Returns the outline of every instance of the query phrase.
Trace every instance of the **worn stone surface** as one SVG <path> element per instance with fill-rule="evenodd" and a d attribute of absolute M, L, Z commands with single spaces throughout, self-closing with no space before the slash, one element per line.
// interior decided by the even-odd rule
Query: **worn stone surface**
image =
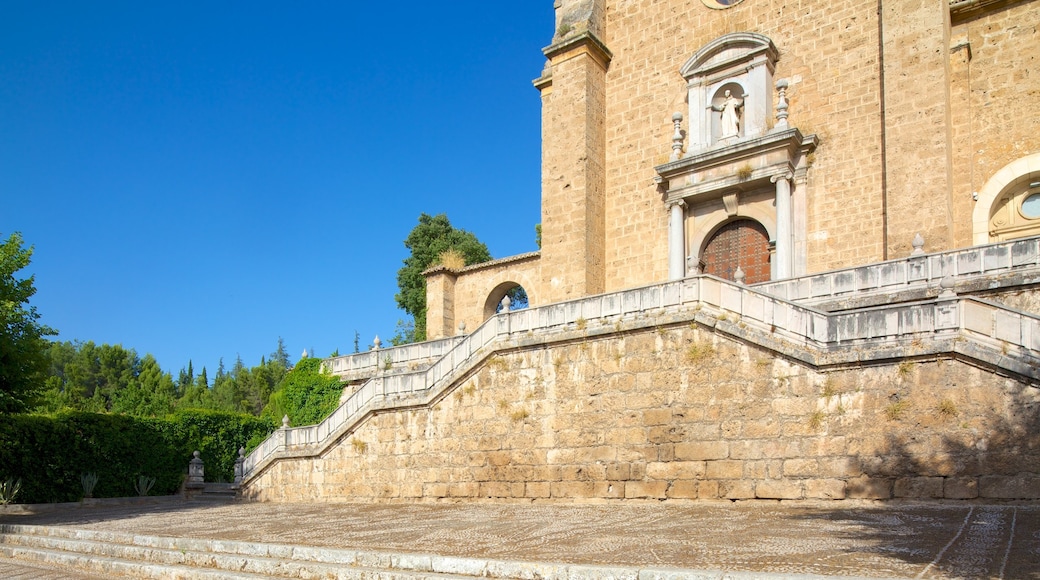
<path fill-rule="evenodd" d="M 819 371 L 686 323 L 578 341 L 535 345 L 494 355 L 430 405 L 389 410 L 370 416 L 327 453 L 311 458 L 277 460 L 244 487 L 246 497 L 272 501 L 419 501 L 435 499 L 627 499 L 712 498 L 743 499 L 858 498 L 862 499 L 968 497 L 1031 498 L 1038 496 L 1032 466 L 1040 464 L 1039 389 L 953 359 L 905 361 Z"/>
<path fill-rule="evenodd" d="M 244 504 L 127 506 L 0 516 L 0 523 L 61 526 L 153 536 L 244 541 L 372 551 L 402 561 L 428 555 L 444 565 L 467 565 L 450 557 L 495 559 L 507 562 L 530 562 L 726 571 L 731 573 L 913 578 L 1040 578 L 1040 509 L 1035 505 L 936 504 L 818 503 L 778 504 L 774 502 L 670 504 L 656 502 L 598 505 L 463 502 L 412 504 Z"/>

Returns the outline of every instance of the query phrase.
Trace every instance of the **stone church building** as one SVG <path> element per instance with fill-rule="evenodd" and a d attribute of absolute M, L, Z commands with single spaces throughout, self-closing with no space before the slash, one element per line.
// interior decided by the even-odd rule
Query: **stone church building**
<path fill-rule="evenodd" d="M 455 270 L 439 267 L 426 271 L 429 341 L 328 359 L 325 367 L 347 383 L 338 409 L 318 425 L 284 425 L 240 461 L 236 479 L 244 497 L 264 501 L 341 501 L 817 499 L 1040 499 L 1040 107 L 1040 0 L 555 0 L 555 25 L 543 72 L 533 81 L 542 101 L 541 250 Z M 499 308 L 516 285 L 527 290 L 529 309 Z"/>
<path fill-rule="evenodd" d="M 542 250 L 454 272 L 442 269 L 429 273 L 427 330 L 431 339 L 456 335 L 460 323 L 472 330 L 494 313 L 505 292 L 520 284 L 534 306 L 625 289 L 701 273 L 752 284 L 909 256 L 916 236 L 929 253 L 1040 234 L 1040 2 L 977 0 L 844 0 L 837 2 L 774 0 L 556 0 L 556 26 L 544 71 L 534 83 L 542 98 Z"/>

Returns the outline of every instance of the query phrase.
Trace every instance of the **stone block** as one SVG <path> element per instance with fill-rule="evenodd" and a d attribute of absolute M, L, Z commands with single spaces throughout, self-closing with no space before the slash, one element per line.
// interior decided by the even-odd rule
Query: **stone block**
<path fill-rule="evenodd" d="M 672 413 L 671 409 L 651 409 L 643 411 L 643 418 L 644 424 L 648 426 L 659 425 L 667 425 L 671 423 L 672 419 Z"/>
<path fill-rule="evenodd" d="M 888 478 L 873 478 L 865 475 L 860 477 L 849 479 L 846 488 L 848 497 L 854 499 L 890 499 L 892 496 L 892 480 Z"/>
<path fill-rule="evenodd" d="M 671 462 L 654 462 L 646 464 L 646 476 L 651 479 L 660 480 L 693 479 L 699 479 L 704 477 L 705 473 L 705 462 L 699 461 L 675 461 Z"/>
<path fill-rule="evenodd" d="M 695 441 L 693 442 L 679 443 L 675 445 L 675 458 L 678 460 L 697 461 L 723 459 L 727 458 L 729 453 L 729 443 L 725 441 Z"/>
<path fill-rule="evenodd" d="M 662 481 L 652 481 L 648 482 L 630 481 L 625 483 L 625 499 L 649 498 L 662 499 L 666 497 L 666 493 L 668 486 L 668 482 Z"/>
<path fill-rule="evenodd" d="M 695 499 L 699 497 L 699 484 L 702 482 L 686 480 L 688 481 L 675 481 L 667 490 L 667 497 L 679 499 Z"/>
<path fill-rule="evenodd" d="M 626 482 L 622 481 L 603 481 L 595 483 L 594 490 L 595 497 L 605 498 L 620 499 L 625 497 Z"/>
<path fill-rule="evenodd" d="M 1017 476 L 989 475 L 980 477 L 978 485 L 980 498 L 1004 499 L 1040 499 L 1040 476 L 1022 474 Z"/>
<path fill-rule="evenodd" d="M 799 480 L 782 479 L 780 480 L 760 480 L 755 483 L 755 494 L 757 498 L 766 499 L 800 499 L 804 496 L 803 485 Z"/>
<path fill-rule="evenodd" d="M 480 484 L 477 482 L 460 482 L 458 483 L 451 483 L 448 487 L 448 493 L 449 497 L 458 498 L 470 498 L 477 497 L 480 492 Z"/>
<path fill-rule="evenodd" d="M 753 482 L 746 480 L 730 480 L 728 481 L 722 481 L 718 482 L 718 492 L 717 497 L 728 499 L 751 499 L 755 497 L 754 486 Z"/>
<path fill-rule="evenodd" d="M 550 497 L 550 493 L 551 491 L 549 482 L 527 482 L 525 485 L 524 497 L 533 498 L 546 498 Z"/>
<path fill-rule="evenodd" d="M 719 460 L 715 461 L 709 461 L 705 462 L 706 468 L 705 478 L 714 480 L 719 479 L 739 479 L 743 477 L 743 472 L 744 462 L 737 460 Z"/>
<path fill-rule="evenodd" d="M 785 477 L 815 477 L 819 475 L 819 464 L 817 460 L 812 458 L 804 459 L 788 459 L 783 462 L 783 473 Z"/>
<path fill-rule="evenodd" d="M 578 482 L 570 481 L 552 482 L 550 485 L 550 497 L 555 498 L 587 498 L 594 497 L 595 488 L 593 482 Z"/>
<path fill-rule="evenodd" d="M 479 484 L 479 496 L 486 498 L 504 498 L 512 496 L 510 484 L 505 482 L 484 482 Z"/>
<path fill-rule="evenodd" d="M 979 496 L 978 479 L 974 477 L 949 477 L 944 480 L 943 494 L 945 498 L 952 499 L 974 499 Z"/>
<path fill-rule="evenodd" d="M 839 479 L 812 479 L 804 481 L 805 498 L 812 499 L 842 500 L 846 498 L 846 481 Z"/>
<path fill-rule="evenodd" d="M 940 477 L 904 477 L 895 479 L 893 490 L 893 496 L 897 498 L 930 498 L 937 499 L 943 497 L 943 486 L 944 478 Z"/>

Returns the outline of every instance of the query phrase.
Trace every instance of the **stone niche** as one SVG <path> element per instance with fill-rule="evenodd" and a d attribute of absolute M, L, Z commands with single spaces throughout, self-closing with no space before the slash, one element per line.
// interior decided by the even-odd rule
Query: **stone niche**
<path fill-rule="evenodd" d="M 741 102 L 737 105 L 738 129 L 735 136 L 739 138 L 756 137 L 766 132 L 772 104 L 773 73 L 779 53 L 769 38 L 759 34 L 743 32 L 723 36 L 707 44 L 689 59 L 680 70 L 687 83 L 689 110 L 690 135 L 689 152 L 704 149 L 728 139 L 722 127 L 723 107 L 728 95 Z"/>

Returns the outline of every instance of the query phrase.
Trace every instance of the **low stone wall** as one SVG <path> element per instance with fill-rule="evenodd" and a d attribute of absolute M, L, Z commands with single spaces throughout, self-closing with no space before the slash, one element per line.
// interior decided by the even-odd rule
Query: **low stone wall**
<path fill-rule="evenodd" d="M 872 366 L 813 369 L 720 335 L 698 324 L 686 324 L 513 350 L 492 357 L 430 405 L 382 412 L 369 417 L 321 457 L 276 460 L 246 486 L 243 496 L 261 501 L 419 501 L 468 498 L 562 500 L 633 499 L 972 498 L 1040 498 L 1040 390 L 956 359 L 905 360 Z"/>

